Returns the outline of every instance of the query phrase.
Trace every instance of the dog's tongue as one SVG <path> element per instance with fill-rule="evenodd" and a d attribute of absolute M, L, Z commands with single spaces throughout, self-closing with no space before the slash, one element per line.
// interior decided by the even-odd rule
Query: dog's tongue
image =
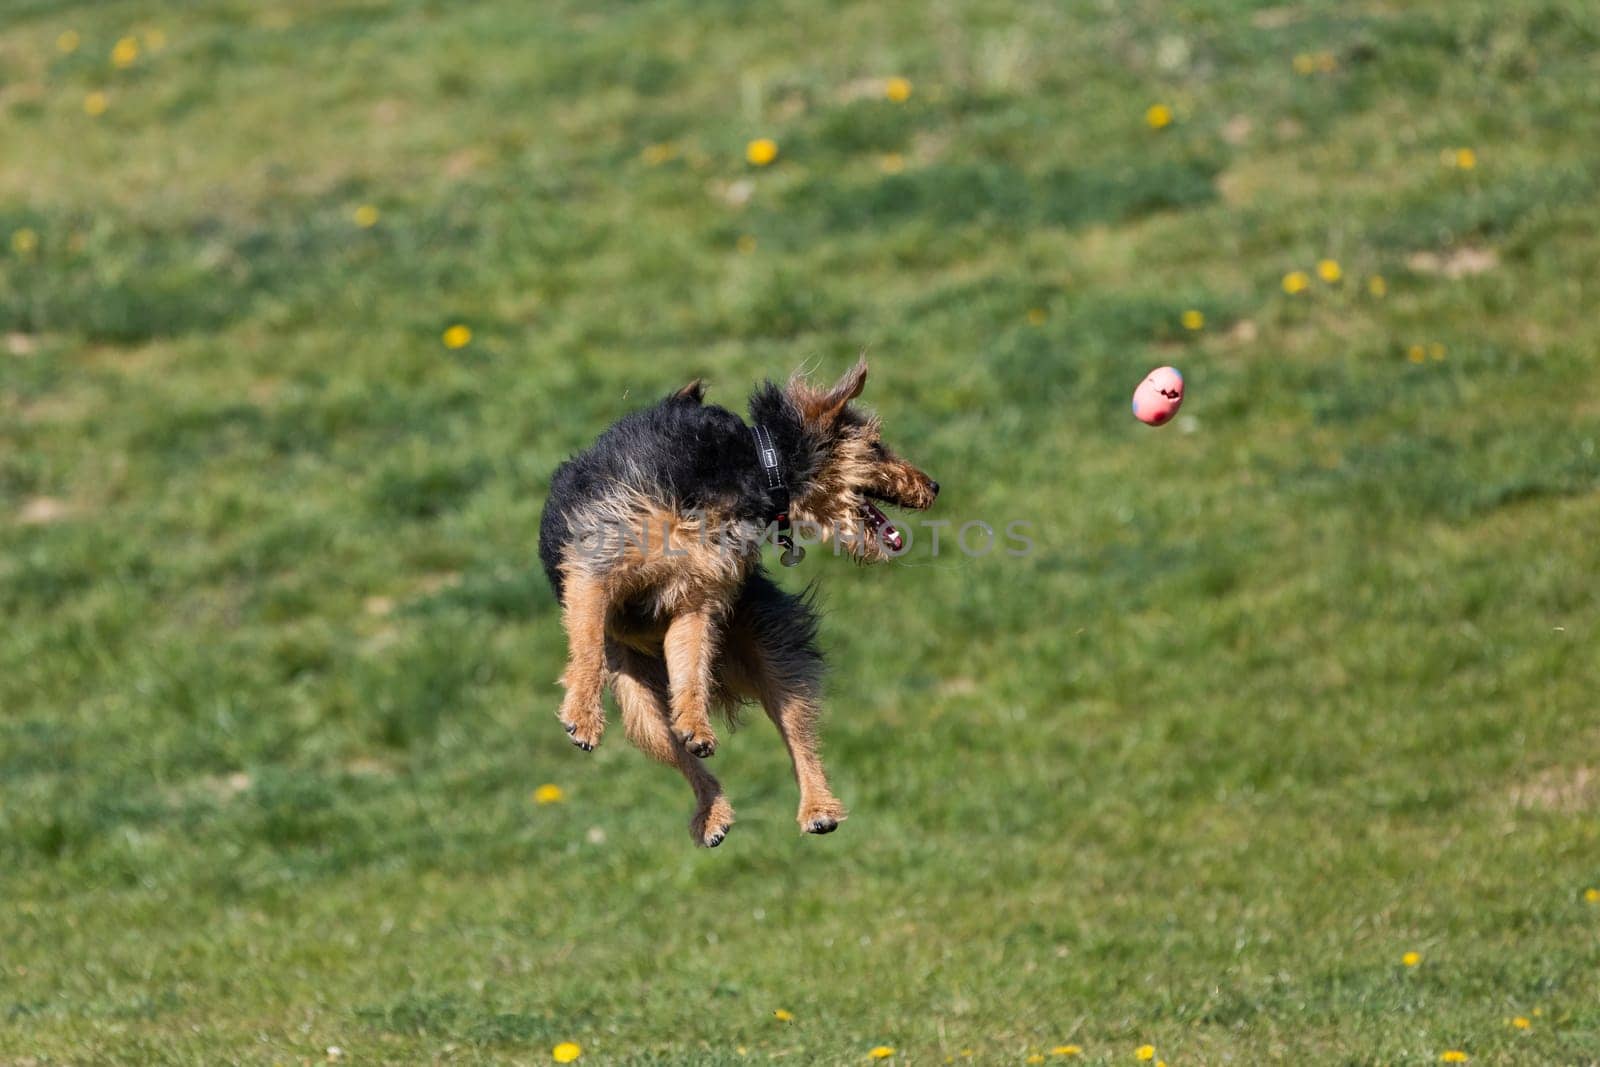
<path fill-rule="evenodd" d="M 881 511 L 869 501 L 863 501 L 863 508 L 871 531 L 890 551 L 897 552 L 901 550 L 903 543 L 902 535 Z"/>

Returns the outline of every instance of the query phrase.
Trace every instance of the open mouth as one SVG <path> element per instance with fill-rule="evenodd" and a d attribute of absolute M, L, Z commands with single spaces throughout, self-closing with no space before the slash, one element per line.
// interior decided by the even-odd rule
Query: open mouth
<path fill-rule="evenodd" d="M 873 502 L 863 498 L 860 510 L 870 536 L 878 541 L 891 552 L 898 552 L 902 550 L 904 543 L 903 535 Z"/>

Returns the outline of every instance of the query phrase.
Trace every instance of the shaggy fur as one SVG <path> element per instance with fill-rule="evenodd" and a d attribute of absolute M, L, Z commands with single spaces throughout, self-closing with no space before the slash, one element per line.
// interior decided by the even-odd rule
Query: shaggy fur
<path fill-rule="evenodd" d="M 753 700 L 762 704 L 789 750 L 800 793 L 798 821 L 806 833 L 829 833 L 847 816 L 831 792 L 816 747 L 823 661 L 815 640 L 818 621 L 808 597 L 786 593 L 765 574 L 760 561 L 761 544 L 778 511 L 749 426 L 731 411 L 706 403 L 698 380 L 649 408 L 622 417 L 589 448 L 557 468 L 541 523 L 540 558 L 562 608 L 570 647 L 560 719 L 575 744 L 588 751 L 600 742 L 605 723 L 601 694 L 608 686 L 617 697 L 626 735 L 638 748 L 686 776 L 698 801 L 690 832 L 698 844 L 718 846 L 733 823 L 733 809 L 703 762 L 718 745 L 707 713 Z M 770 434 L 790 496 L 789 513 L 798 530 L 824 542 L 833 539 L 862 562 L 888 558 L 895 534 L 873 501 L 919 510 L 932 506 L 939 484 L 882 445 L 878 420 L 850 405 L 863 389 L 868 371 L 864 360 L 826 390 L 797 377 L 782 387 L 766 381 L 749 398 L 749 416 Z"/>

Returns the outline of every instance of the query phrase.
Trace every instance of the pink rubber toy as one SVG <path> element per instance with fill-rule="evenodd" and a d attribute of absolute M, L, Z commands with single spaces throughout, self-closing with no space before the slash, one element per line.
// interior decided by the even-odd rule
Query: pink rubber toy
<path fill-rule="evenodd" d="M 1159 426 L 1171 420 L 1181 406 L 1184 393 L 1184 381 L 1182 375 L 1176 368 L 1165 366 L 1152 371 L 1135 390 L 1132 401 L 1132 411 L 1135 417 L 1148 425 Z"/>

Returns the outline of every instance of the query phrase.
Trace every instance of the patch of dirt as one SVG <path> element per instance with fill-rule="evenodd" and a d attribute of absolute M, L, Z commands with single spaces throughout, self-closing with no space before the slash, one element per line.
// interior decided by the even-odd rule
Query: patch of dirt
<path fill-rule="evenodd" d="M 436 572 L 424 575 L 416 581 L 415 586 L 422 595 L 432 595 L 445 589 L 460 585 L 462 578 L 461 572 Z"/>
<path fill-rule="evenodd" d="M 263 378 L 251 383 L 247 388 L 247 396 L 256 405 L 264 407 L 270 405 L 276 398 L 283 384 L 280 379 L 272 378 Z"/>
<path fill-rule="evenodd" d="M 1496 268 L 1499 264 L 1498 255 L 1491 249 L 1463 247 L 1444 254 L 1424 251 L 1415 253 L 1407 259 L 1407 267 L 1415 273 L 1437 275 L 1453 279 L 1485 273 Z"/>
<path fill-rule="evenodd" d="M 835 91 L 835 98 L 841 102 L 848 102 L 861 99 L 880 99 L 884 97 L 888 78 L 875 76 L 858 78 L 846 82 Z"/>
<path fill-rule="evenodd" d="M 942 131 L 921 131 L 914 136 L 909 157 L 924 165 L 936 162 L 944 157 L 950 145 L 952 139 L 949 133 Z"/>
<path fill-rule="evenodd" d="M 786 122 L 795 120 L 805 113 L 808 109 L 809 104 L 806 96 L 799 92 L 792 92 L 777 100 L 773 106 L 774 117 L 779 122 Z"/>
<path fill-rule="evenodd" d="M 453 179 L 461 179 L 471 174 L 478 169 L 484 161 L 482 152 L 475 148 L 466 148 L 453 153 L 446 159 L 444 169 L 447 176 Z"/>
<path fill-rule="evenodd" d="M 56 498 L 43 496 L 28 499 L 17 512 L 17 520 L 21 525 L 30 526 L 46 525 L 58 522 L 70 517 L 72 510 L 68 504 Z"/>
<path fill-rule="evenodd" d="M 344 768 L 345 772 L 351 776 L 365 778 L 391 778 L 395 776 L 396 770 L 391 764 L 383 760 L 367 756 L 359 756 L 346 761 Z"/>
<path fill-rule="evenodd" d="M 1513 807 L 1523 810 L 1541 811 L 1571 814 L 1593 811 L 1600 807 L 1600 772 L 1589 766 L 1548 768 L 1527 781 L 1513 787 L 1509 793 Z"/>
<path fill-rule="evenodd" d="M 1275 29 L 1287 26 L 1304 17 L 1304 12 L 1298 8 L 1287 6 L 1281 6 L 1262 9 L 1252 14 L 1250 22 L 1257 28 L 1266 29 Z"/>
<path fill-rule="evenodd" d="M 964 676 L 958 676 L 943 680 L 939 686 L 940 695 L 953 696 L 966 696 L 977 692 L 979 687 L 974 679 Z"/>
<path fill-rule="evenodd" d="M 748 203 L 755 193 L 755 183 L 748 179 L 739 179 L 729 183 L 713 182 L 708 185 L 708 190 L 712 198 L 720 201 L 731 207 L 742 208 Z"/>
<path fill-rule="evenodd" d="M 218 801 L 231 800 L 250 790 L 254 783 L 252 776 L 245 772 L 241 771 L 223 775 L 208 776 L 197 782 L 201 790 Z"/>

